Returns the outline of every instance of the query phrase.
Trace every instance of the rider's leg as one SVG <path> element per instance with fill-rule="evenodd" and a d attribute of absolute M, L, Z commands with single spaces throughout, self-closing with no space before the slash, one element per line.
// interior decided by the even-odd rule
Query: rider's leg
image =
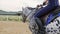
<path fill-rule="evenodd" d="M 51 10 L 52 10 L 56 7 L 59 6 L 58 1 L 59 0 L 48 0 L 48 5 L 40 10 L 38 10 L 38 11 L 35 15 L 34 17 L 41 17 L 41 16 L 46 14 L 47 13 Z"/>
<path fill-rule="evenodd" d="M 40 16 L 44 15 L 54 8 L 56 7 L 54 6 L 49 6 L 49 5 L 45 7 L 40 10 L 39 9 L 35 15 L 34 14 L 35 19 L 37 17 L 42 17 Z"/>

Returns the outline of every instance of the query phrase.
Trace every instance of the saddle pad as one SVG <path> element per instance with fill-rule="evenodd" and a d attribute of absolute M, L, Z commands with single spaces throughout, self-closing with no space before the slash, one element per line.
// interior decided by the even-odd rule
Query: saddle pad
<path fill-rule="evenodd" d="M 46 26 L 46 31 L 45 29 L 46 33 L 47 34 L 60 34 L 60 17 L 57 18 L 52 22 Z"/>

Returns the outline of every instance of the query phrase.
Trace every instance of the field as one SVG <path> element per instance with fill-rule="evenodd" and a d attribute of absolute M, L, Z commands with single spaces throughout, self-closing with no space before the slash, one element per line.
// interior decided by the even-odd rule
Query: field
<path fill-rule="evenodd" d="M 10 16 L 6 15 L 0 15 L 0 21 L 22 21 L 22 17 L 20 16 L 14 16 L 8 15 Z"/>
<path fill-rule="evenodd" d="M 20 20 L 23 19 L 19 16 L 0 16 L 0 34 L 31 34 L 31 33 L 28 27 L 28 23 L 24 23 Z M 15 20 L 15 18 L 16 18 L 16 19 Z M 19 18 L 19 19 L 18 20 L 18 18 Z M 10 19 L 12 20 L 9 20 Z"/>

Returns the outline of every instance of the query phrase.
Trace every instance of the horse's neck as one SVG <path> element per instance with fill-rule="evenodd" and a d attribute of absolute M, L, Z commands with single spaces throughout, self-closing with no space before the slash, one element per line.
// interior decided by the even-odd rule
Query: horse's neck
<path fill-rule="evenodd" d="M 27 17 L 28 15 L 28 14 L 32 11 L 27 8 L 24 8 L 23 15 L 24 13 Z"/>

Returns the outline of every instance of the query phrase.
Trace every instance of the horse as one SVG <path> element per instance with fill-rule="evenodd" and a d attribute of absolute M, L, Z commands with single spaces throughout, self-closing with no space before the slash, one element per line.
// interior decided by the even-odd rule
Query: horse
<path fill-rule="evenodd" d="M 33 7 L 28 7 L 22 8 L 23 11 L 22 12 L 23 22 L 27 21 L 26 20 L 26 19 L 31 20 L 31 19 L 35 13 L 36 13 L 39 8 L 41 8 L 39 9 L 43 8 L 41 4 L 40 7 L 32 8 Z"/>
<path fill-rule="evenodd" d="M 47 32 L 48 30 L 48 26 L 50 28 L 52 26 L 55 24 L 59 23 L 60 23 L 60 16 L 55 16 L 59 14 L 57 13 L 60 13 L 60 7 L 54 10 L 54 11 L 47 14 L 41 17 L 41 21 L 38 17 L 37 20 L 34 20 L 34 16 L 33 18 L 34 15 L 39 9 L 28 7 L 25 8 L 23 8 L 23 12 L 22 13 L 23 15 L 22 16 L 24 20 L 25 23 L 26 19 L 29 19 L 29 29 L 31 30 L 32 34 L 36 34 L 39 33 L 37 34 L 49 33 Z M 42 26 L 45 24 L 44 22 L 45 22 L 50 18 L 51 19 L 53 20 L 50 20 L 50 24 L 47 25 L 47 26 L 41 27 Z M 51 13 L 55 15 L 51 18 L 50 17 Z M 57 27 L 54 29 L 57 29 L 58 26 L 54 26 Z M 44 32 L 42 31 L 39 30 L 44 30 Z M 39 21 L 40 23 L 41 24 L 38 23 Z M 41 9 L 41 8 L 40 7 L 40 9 Z M 43 25 L 42 24 L 43 22 Z M 53 28 L 54 28 L 55 27 L 53 27 Z M 59 30 L 59 29 L 58 28 L 58 30 Z M 51 32 L 50 31 L 50 33 L 51 33 Z M 49 18 L 48 18 L 48 17 L 49 17 Z M 52 24 L 53 24 L 53 25 L 52 25 Z M 59 25 L 60 25 L 60 24 L 59 24 Z"/>
<path fill-rule="evenodd" d="M 28 19 L 30 20 L 32 17 L 36 9 L 34 8 L 28 7 L 24 7 L 26 8 L 22 8 L 23 10 L 22 12 L 23 22 L 25 22 L 27 18 Z"/>

